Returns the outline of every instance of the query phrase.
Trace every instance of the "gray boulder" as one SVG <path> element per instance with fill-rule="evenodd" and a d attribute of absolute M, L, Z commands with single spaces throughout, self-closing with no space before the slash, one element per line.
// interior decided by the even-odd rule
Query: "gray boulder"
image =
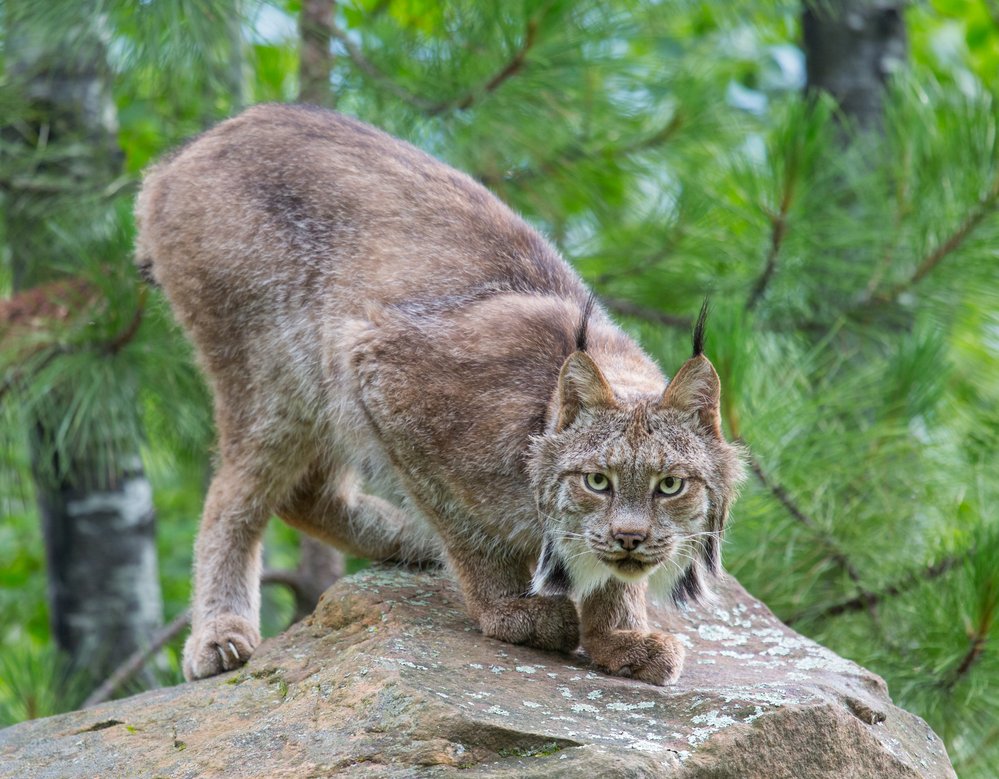
<path fill-rule="evenodd" d="M 955 777 L 941 741 L 921 719 L 893 705 L 881 678 L 790 630 L 729 577 L 722 581 L 717 606 L 653 611 L 653 622 L 679 635 L 689 651 L 680 683 L 664 689 L 598 673 L 581 657 L 561 656 L 486 639 L 465 614 L 456 586 L 442 573 L 375 568 L 337 582 L 323 597 L 312 616 L 262 645 L 246 668 L 231 673 L 0 730 L 0 776 L 21 779 L 36 777 L 450 777 L 763 777 L 768 778 Z"/>

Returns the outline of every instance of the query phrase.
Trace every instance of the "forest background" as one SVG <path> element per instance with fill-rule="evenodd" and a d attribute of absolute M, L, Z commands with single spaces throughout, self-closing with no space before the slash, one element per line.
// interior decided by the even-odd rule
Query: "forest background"
<path fill-rule="evenodd" d="M 301 100 L 332 106 L 377 125 L 474 175 L 551 238 L 623 324 L 668 371 L 686 356 L 690 318 L 707 294 L 713 300 L 707 350 L 721 373 L 726 431 L 749 446 L 752 475 L 737 506 L 724 549 L 728 569 L 791 626 L 884 676 L 896 702 L 925 717 L 943 737 L 961 777 L 989 777 L 999 763 L 999 484 L 996 477 L 999 429 L 999 2 L 828 0 L 813 3 L 730 0 L 530 0 L 438 3 L 427 0 L 0 0 L 0 646 L 0 725 L 74 708 L 87 699 L 179 682 L 178 657 L 189 599 L 191 550 L 213 455 L 210 398 L 160 293 L 143 285 L 131 263 L 131 206 L 143 168 L 164 152 L 252 102 Z M 344 561 L 274 521 L 265 540 L 264 634 L 277 633 L 344 569 Z"/>

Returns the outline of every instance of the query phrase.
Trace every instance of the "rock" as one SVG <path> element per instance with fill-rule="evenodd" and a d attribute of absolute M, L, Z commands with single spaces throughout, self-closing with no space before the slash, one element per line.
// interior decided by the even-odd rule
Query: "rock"
<path fill-rule="evenodd" d="M 597 673 L 582 657 L 551 654 L 484 638 L 466 615 L 454 584 L 441 574 L 377 567 L 340 581 L 322 597 L 314 615 L 261 646 L 246 668 L 224 675 L 0 730 L 0 777 L 312 777 L 338 775 L 353 777 L 697 777 L 836 778 L 955 777 L 941 741 L 921 719 L 892 705 L 882 679 L 788 629 L 729 577 L 721 582 L 718 605 L 682 611 L 654 610 L 654 622 L 678 633 L 688 650 L 687 664 L 678 685 L 664 689 Z"/>

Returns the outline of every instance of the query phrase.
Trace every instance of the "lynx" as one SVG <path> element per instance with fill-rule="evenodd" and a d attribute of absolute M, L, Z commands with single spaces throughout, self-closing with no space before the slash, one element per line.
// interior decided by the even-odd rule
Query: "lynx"
<path fill-rule="evenodd" d="M 163 290 L 192 341 L 214 396 L 220 462 L 208 492 L 195 550 L 192 632 L 184 649 L 183 671 L 189 680 L 217 674 L 244 664 L 260 641 L 258 628 L 261 534 L 271 514 L 348 552 L 381 561 L 447 561 L 461 588 L 468 611 L 487 637 L 566 653 L 581 647 L 598 669 L 662 686 L 679 678 L 684 652 L 676 637 L 648 629 L 646 592 L 680 602 L 700 595 L 719 568 L 721 534 L 741 475 L 740 452 L 720 432 L 718 375 L 702 351 L 703 312 L 694 336 L 694 354 L 668 384 L 657 366 L 608 317 L 573 271 L 546 241 L 477 182 L 403 142 L 346 116 L 307 106 L 260 105 L 218 125 L 148 171 L 137 204 L 137 262 Z"/>

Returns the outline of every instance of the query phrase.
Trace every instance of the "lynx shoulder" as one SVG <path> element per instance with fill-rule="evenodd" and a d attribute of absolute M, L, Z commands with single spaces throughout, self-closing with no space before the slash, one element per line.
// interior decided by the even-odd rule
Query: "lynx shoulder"
<path fill-rule="evenodd" d="M 678 600 L 699 596 L 720 565 L 720 538 L 741 473 L 739 453 L 720 433 L 718 378 L 695 336 L 695 353 L 669 384 L 658 368 L 597 306 L 578 277 L 545 240 L 474 180 L 403 142 L 343 115 L 308 107 L 256 106 L 199 137 L 148 171 L 137 204 L 137 263 L 163 290 L 195 348 L 214 395 L 220 462 L 206 499 L 196 546 L 192 632 L 183 655 L 187 678 L 205 677 L 244 663 L 258 643 L 260 536 L 270 514 L 345 550 L 374 560 L 447 561 L 461 585 L 468 611 L 489 637 L 568 653 L 581 645 L 600 668 L 660 685 L 678 678 L 683 648 L 673 637 L 648 630 L 645 603 L 647 589 Z"/>

